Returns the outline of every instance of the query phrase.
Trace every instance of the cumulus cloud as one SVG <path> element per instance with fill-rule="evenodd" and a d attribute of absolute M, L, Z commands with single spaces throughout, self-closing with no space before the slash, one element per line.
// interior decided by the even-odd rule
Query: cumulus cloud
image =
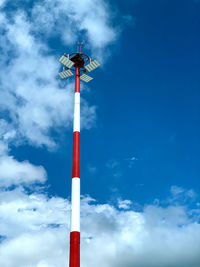
<path fill-rule="evenodd" d="M 56 0 L 52 1 L 42 1 L 42 3 L 34 0 L 32 10 L 28 14 L 25 8 L 19 4 L 14 12 L 12 9 L 12 16 L 8 16 L 5 9 L 0 10 L 0 27 L 2 40 L 0 46 L 2 52 L 0 60 L 1 73 L 0 94 L 0 111 L 7 113 L 7 122 L 9 125 L 10 133 L 7 137 L 9 141 L 18 142 L 24 142 L 37 146 L 46 146 L 51 149 L 56 146 L 55 141 L 51 135 L 51 130 L 59 130 L 60 127 L 66 127 L 71 126 L 73 113 L 73 83 L 63 84 L 57 77 L 59 65 L 58 60 L 59 55 L 53 55 L 48 43 L 48 37 L 56 35 L 69 45 L 75 42 L 79 35 L 87 35 L 88 39 L 88 47 L 92 50 L 98 47 L 102 50 L 114 40 L 116 33 L 109 21 L 109 9 L 107 5 L 104 1 L 79 1 L 75 3 L 68 1 L 64 6 L 62 1 Z M 95 121 L 96 117 L 96 110 L 94 106 L 89 105 L 87 101 L 82 98 L 82 128 L 89 129 Z M 95 30 L 98 26 L 98 32 Z"/>
<path fill-rule="evenodd" d="M 4 191 L 0 193 L 0 213 L 1 218 L 0 233 L 3 238 L 3 241 L 0 246 L 1 254 L 0 265 L 5 267 L 20 266 L 65 266 L 67 246 L 67 235 L 68 225 L 66 224 L 69 211 L 69 205 L 68 201 L 58 197 L 49 198 L 43 194 L 36 193 L 28 195 L 22 188 L 18 188 L 12 191 Z"/>
<path fill-rule="evenodd" d="M 38 32 L 42 32 L 44 34 L 51 35 L 53 31 L 56 34 L 60 35 L 63 41 L 67 44 L 71 44 L 76 41 L 79 37 L 87 40 L 87 45 L 94 51 L 99 54 L 104 49 L 110 44 L 114 42 L 119 34 L 118 30 L 112 26 L 112 12 L 107 2 L 102 0 L 80 0 L 75 2 L 70 0 L 66 0 L 64 6 L 62 0 L 44 0 L 37 4 L 33 9 L 32 13 L 32 17 L 35 22 L 35 26 Z M 50 13 L 46 11 L 50 11 Z"/>
<path fill-rule="evenodd" d="M 10 150 L 7 143 L 7 137 L 9 133 L 9 131 L 4 133 L 0 136 L 2 137 L 0 141 L 0 188 L 7 188 L 11 186 L 23 185 L 28 186 L 37 183 L 41 184 L 45 182 L 47 178 L 47 175 L 45 169 L 41 166 L 36 166 L 32 164 L 28 161 L 19 161 L 12 156 L 9 155 L 10 151 Z M 1 120 L 0 121 L 0 125 L 4 125 Z M 1 131 L 5 130 L 2 127 Z"/>
<path fill-rule="evenodd" d="M 67 84 L 59 80 L 57 76 L 59 65 L 58 61 L 59 55 L 53 55 L 49 43 L 49 39 L 56 38 L 63 45 L 72 46 L 80 37 L 87 40 L 86 48 L 100 55 L 119 36 L 119 32 L 117 28 L 113 27 L 111 10 L 108 4 L 103 0 L 80 0 L 75 3 L 70 0 L 66 0 L 64 5 L 62 0 L 44 1 L 32 1 L 32 7 L 27 8 L 27 2 L 19 3 L 15 5 L 15 9 L 0 9 L 0 29 L 1 39 L 0 48 L 1 52 L 0 65 L 1 70 L 0 95 L 0 111 L 7 114 L 6 119 L 7 123 L 6 127 L 10 129 L 6 139 L 13 143 L 27 142 L 32 145 L 37 146 L 45 146 L 51 149 L 56 147 L 56 143 L 51 133 L 52 131 L 59 131 L 59 128 L 72 126 L 73 102 L 73 83 L 68 82 Z M 91 128 L 94 124 L 96 119 L 96 110 L 95 106 L 91 106 L 86 100 L 82 98 L 82 110 L 81 108 L 82 123 L 81 127 L 87 129 Z M 13 4 L 12 1 L 1 1 L 0 6 L 4 5 L 8 7 Z"/>
<path fill-rule="evenodd" d="M 27 161 L 20 162 L 10 156 L 2 156 L 4 157 L 0 157 L 0 186 L 3 187 L 8 187 L 14 185 L 23 184 L 27 185 L 35 183 L 44 183 L 46 180 L 46 172 L 42 166 L 37 166 L 33 165 Z"/>
<path fill-rule="evenodd" d="M 18 136 L 22 140 L 25 138 L 28 142 L 37 146 L 45 145 L 50 148 L 56 144 L 49 135 L 50 128 L 64 125 L 68 126 L 71 121 L 72 117 L 73 100 L 72 95 L 72 85 L 68 85 L 66 89 L 61 90 L 55 77 L 58 71 L 55 59 L 51 56 L 45 56 L 44 54 L 47 48 L 31 36 L 29 23 L 26 19 L 25 15 L 21 14 L 17 14 L 14 18 L 14 23 L 10 23 L 5 17 L 4 19 L 7 31 L 6 37 L 11 48 L 15 50 L 16 55 L 8 58 L 9 62 L 6 67 L 2 61 L 2 65 L 1 100 L 1 110 L 8 112 L 8 118 L 10 122 L 10 126 L 16 129 Z"/>
<path fill-rule="evenodd" d="M 96 266 L 115 267 L 121 266 L 158 267 L 189 267 L 198 267 L 200 264 L 199 249 L 200 235 L 200 224 L 189 215 L 186 207 L 181 205 L 177 206 L 170 205 L 166 207 L 151 205 L 145 206 L 142 212 L 137 212 L 131 209 L 125 210 L 121 210 L 110 204 L 98 204 L 95 200 L 88 197 L 83 197 L 81 201 L 81 265 L 84 267 Z M 5 191 L 0 193 L 0 214 L 1 218 L 0 235 L 2 236 L 0 265 L 5 267 L 20 266 L 46 266 L 44 267 L 57 266 L 63 267 L 68 264 L 69 220 L 70 204 L 68 200 L 57 197 L 49 197 L 43 193 L 34 192 L 30 195 L 20 187 L 12 191 Z"/>

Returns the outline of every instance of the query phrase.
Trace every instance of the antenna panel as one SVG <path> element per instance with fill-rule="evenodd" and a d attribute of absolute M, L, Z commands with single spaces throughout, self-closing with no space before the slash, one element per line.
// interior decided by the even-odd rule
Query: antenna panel
<path fill-rule="evenodd" d="M 67 70 L 59 73 L 58 74 L 62 79 L 67 78 L 73 75 L 72 71 L 71 70 Z"/>
<path fill-rule="evenodd" d="M 93 78 L 85 74 L 82 74 L 80 77 L 81 80 L 85 82 L 88 82 L 92 80 Z"/>
<path fill-rule="evenodd" d="M 85 66 L 85 69 L 89 72 L 90 72 L 99 67 L 100 65 L 100 64 L 97 60 L 93 60 L 93 62 L 92 60 L 90 64 L 89 62 L 89 64 Z"/>
<path fill-rule="evenodd" d="M 75 63 L 70 60 L 65 56 L 61 56 L 61 59 L 60 57 L 59 62 L 68 67 L 69 68 L 71 68 L 74 64 Z"/>

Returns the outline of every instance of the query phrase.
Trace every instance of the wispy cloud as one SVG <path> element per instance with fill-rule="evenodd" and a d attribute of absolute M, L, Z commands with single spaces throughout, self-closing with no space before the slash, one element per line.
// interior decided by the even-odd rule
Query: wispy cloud
<path fill-rule="evenodd" d="M 197 199 L 197 195 L 195 191 L 192 189 L 188 189 L 190 190 L 177 186 L 171 186 L 170 193 L 171 191 L 171 197 L 169 198 L 169 202 L 173 202 L 174 203 L 175 201 L 185 203 L 189 201 L 192 202 L 196 200 Z"/>
<path fill-rule="evenodd" d="M 138 158 L 134 156 L 130 157 L 132 158 L 125 159 L 129 162 L 128 166 L 129 168 L 133 168 L 132 167 L 138 160 Z"/>
<path fill-rule="evenodd" d="M 123 200 L 120 198 L 118 198 L 117 202 L 118 200 L 118 207 L 121 209 L 125 209 L 125 210 L 130 208 L 130 207 L 132 203 L 130 200 Z"/>
<path fill-rule="evenodd" d="M 87 168 L 89 173 L 91 174 L 95 174 L 97 170 L 97 167 L 93 165 L 89 164 L 88 164 Z"/>
<path fill-rule="evenodd" d="M 120 165 L 119 161 L 114 159 L 111 159 L 107 161 L 106 166 L 108 169 L 114 169 Z"/>

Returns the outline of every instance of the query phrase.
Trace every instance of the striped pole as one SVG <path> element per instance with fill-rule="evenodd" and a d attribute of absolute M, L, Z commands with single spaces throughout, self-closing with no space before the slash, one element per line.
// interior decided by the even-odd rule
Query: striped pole
<path fill-rule="evenodd" d="M 71 219 L 70 242 L 70 252 L 69 267 L 80 267 L 80 67 L 76 67 L 75 80 L 75 90 L 74 113 L 74 118 L 73 141 L 73 152 L 72 175 L 72 182 L 71 203 Z"/>
<path fill-rule="evenodd" d="M 73 149 L 72 179 L 71 205 L 71 218 L 70 241 L 69 267 L 80 267 L 80 80 L 87 82 L 91 81 L 93 78 L 86 74 L 86 73 L 94 70 L 100 66 L 99 62 L 96 60 L 92 60 L 88 55 L 81 52 L 81 48 L 84 43 L 77 42 L 80 48 L 79 52 L 68 54 L 60 57 L 59 62 L 63 64 L 64 68 L 62 72 L 58 73 L 61 78 L 64 79 L 73 76 L 74 66 L 75 68 L 75 93 L 74 110 Z"/>

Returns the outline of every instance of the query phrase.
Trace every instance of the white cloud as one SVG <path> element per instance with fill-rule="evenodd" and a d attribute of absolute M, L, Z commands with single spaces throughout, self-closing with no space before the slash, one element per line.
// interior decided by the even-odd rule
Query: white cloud
<path fill-rule="evenodd" d="M 52 51 L 48 48 L 48 44 L 42 39 L 37 36 L 39 28 L 35 27 L 37 23 L 46 34 L 43 18 L 44 19 L 48 29 L 54 30 L 49 27 L 53 22 L 55 33 L 60 31 L 60 35 L 66 36 L 71 22 L 68 18 L 73 16 L 78 26 L 83 15 L 88 16 L 83 9 L 83 13 L 79 13 L 74 4 L 69 5 L 69 9 L 63 10 L 63 3 L 60 1 L 45 1 L 39 11 L 36 4 L 33 9 L 33 16 L 35 20 L 31 21 L 25 11 L 19 10 L 12 14 L 12 20 L 8 19 L 2 10 L 0 15 L 1 27 L 3 33 L 0 47 L 3 52 L 0 61 L 0 65 L 2 72 L 1 76 L 0 109 L 8 113 L 8 120 L 10 132 L 6 137 L 9 141 L 20 142 L 28 141 L 30 144 L 38 146 L 46 145 L 47 147 L 52 148 L 56 146 L 55 140 L 50 136 L 51 130 L 59 130 L 60 127 L 67 127 L 72 126 L 73 108 L 73 83 L 68 83 L 64 89 L 57 76 L 59 64 L 57 58 L 49 54 Z M 82 122 L 81 127 L 87 129 L 91 128 L 96 118 L 96 111 L 94 106 L 91 106 L 82 98 Z M 75 37 L 79 34 L 81 28 L 72 27 Z M 103 7 L 98 12 L 108 12 L 103 5 L 97 4 Z M 109 42 L 105 42 L 101 47 L 103 49 Z M 49 9 L 50 5 L 56 6 L 56 8 Z M 62 33 L 59 29 L 62 24 Z M 63 31 L 63 26 L 66 30 L 66 34 Z M 59 27 L 58 20 L 62 22 Z M 42 12 L 41 17 L 38 12 Z M 42 14 L 46 14 L 47 19 Z M 94 3 L 93 5 L 89 7 L 94 8 Z"/>
<path fill-rule="evenodd" d="M 0 7 L 1 9 L 4 5 L 6 1 L 7 0 L 0 0 Z"/>
<path fill-rule="evenodd" d="M 123 209 L 129 209 L 131 204 L 133 203 L 129 200 L 123 200 L 119 198 L 118 199 L 118 208 Z"/>
<path fill-rule="evenodd" d="M 95 201 L 88 197 L 81 200 L 81 231 L 82 235 L 81 244 L 81 265 L 84 267 L 96 266 L 115 267 L 125 266 L 126 267 L 134 266 L 145 267 L 198 267 L 200 264 L 199 249 L 200 235 L 200 225 L 189 216 L 185 207 L 171 205 L 165 208 L 151 205 L 146 207 L 142 212 L 136 212 L 133 210 L 118 210 L 114 206 L 107 204 L 99 205 Z M 0 265 L 6 267 L 21 266 L 19 267 L 32 266 L 58 266 L 63 267 L 68 264 L 69 224 L 69 218 L 70 204 L 66 199 L 55 197 L 49 198 L 45 194 L 39 193 L 33 193 L 29 195 L 20 188 L 10 191 L 0 192 L 0 214 L 1 220 L 0 231 L 0 235 L 7 236 L 0 245 L 1 251 Z"/>
<path fill-rule="evenodd" d="M 20 266 L 63 266 L 66 258 L 67 242 L 66 243 L 67 235 L 67 224 L 66 226 L 69 203 L 65 200 L 61 198 L 49 198 L 45 195 L 36 193 L 31 195 L 25 194 L 27 193 L 19 188 L 12 191 L 0 192 L 0 199 L 1 203 L 0 208 L 1 223 L 0 228 L 0 234 L 7 237 L 1 245 L 0 244 L 1 254 L 0 265 L 5 267 Z"/>
<path fill-rule="evenodd" d="M 67 216 L 69 209 L 69 205 L 68 201 L 62 198 L 56 197 L 49 198 L 44 194 L 39 193 L 35 192 L 35 193 L 29 195 L 22 187 L 19 187 L 11 191 L 4 190 L 0 192 L 0 203 L 1 201 L 0 210 L 1 218 L 2 218 L 0 230 L 0 235 L 7 236 L 9 240 L 11 238 L 15 238 L 26 233 L 35 233 L 41 230 L 45 230 L 54 226 L 61 226 L 67 224 Z"/>
<path fill-rule="evenodd" d="M 27 142 L 32 145 L 39 146 L 46 146 L 51 149 L 55 147 L 56 143 L 54 139 L 51 135 L 52 130 L 57 131 L 62 127 L 72 127 L 73 105 L 73 83 L 68 83 L 63 89 L 63 83 L 58 79 L 57 75 L 59 66 L 58 59 L 59 55 L 53 56 L 48 43 L 49 38 L 57 38 L 62 44 L 73 45 L 80 37 L 87 40 L 86 47 L 100 55 L 119 35 L 118 30 L 112 26 L 112 20 L 113 18 L 111 9 L 107 3 L 103 0 L 80 0 L 75 2 L 66 0 L 64 5 L 62 0 L 45 0 L 43 1 L 33 1 L 33 5 L 32 9 L 28 9 L 20 3 L 8 14 L 6 10 L 0 9 L 0 21 L 1 39 L 0 48 L 2 52 L 0 60 L 1 75 L 0 92 L 0 111 L 7 112 L 7 125 L 3 125 L 10 130 L 4 137 L 9 142 L 20 144 L 20 142 Z M 96 107 L 90 105 L 82 98 L 82 107 L 81 112 L 82 120 L 81 127 L 88 129 L 94 125 L 96 118 Z M 8 6 L 13 1 L 5 1 Z"/>
<path fill-rule="evenodd" d="M 30 163 L 27 161 L 20 162 L 14 159 L 13 157 L 9 156 L 4 156 L 0 157 L 0 186 L 3 187 L 8 187 L 12 185 L 24 184 L 27 185 L 35 183 L 44 183 L 46 180 L 46 172 L 42 166 L 35 166 Z"/>
<path fill-rule="evenodd" d="M 112 14 L 111 9 L 106 1 L 102 0 L 80 0 L 75 2 L 70 0 L 66 0 L 64 6 L 62 0 L 44 0 L 35 6 L 33 9 L 32 15 L 35 22 L 36 29 L 44 34 L 52 35 L 52 31 L 60 35 L 64 42 L 68 44 L 72 44 L 74 42 L 80 37 L 82 42 L 82 38 L 86 39 L 86 44 L 93 50 L 97 53 L 102 53 L 102 51 L 107 46 L 115 41 L 119 33 L 112 25 Z"/>
<path fill-rule="evenodd" d="M 7 155 L 9 148 L 8 150 L 8 145 L 5 143 L 1 141 L 0 142 L 0 156 Z"/>
<path fill-rule="evenodd" d="M 67 265 L 67 254 L 66 256 L 67 247 L 65 242 L 66 240 L 66 231 L 59 229 L 53 229 L 49 230 L 38 231 L 37 233 L 30 233 L 19 236 L 19 237 L 7 242 L 1 250 L 1 255 L 3 256 L 0 262 L 2 266 L 9 267 L 15 266 L 24 267 L 48 267 L 63 266 L 63 267 Z M 15 262 L 14 264 L 13 259 Z"/>
<path fill-rule="evenodd" d="M 28 161 L 20 161 L 16 160 L 13 156 L 9 156 L 10 150 L 7 143 L 8 139 L 7 138 L 10 133 L 9 131 L 5 132 L 3 131 L 7 129 L 7 125 L 4 120 L 0 120 L 1 131 L 0 150 L 0 187 L 6 188 L 15 185 L 20 185 L 20 184 L 24 185 L 29 186 L 35 183 L 39 183 L 40 184 L 45 182 L 47 177 L 47 175 L 45 169 L 41 166 L 36 166 L 32 164 Z"/>
<path fill-rule="evenodd" d="M 67 89 L 59 90 L 59 82 L 55 79 L 58 69 L 58 65 L 55 59 L 51 56 L 45 56 L 44 54 L 47 49 L 46 46 L 37 41 L 30 33 L 30 25 L 24 14 L 18 14 L 14 19 L 14 23 L 12 24 L 5 19 L 7 34 L 6 36 L 11 47 L 15 48 L 16 55 L 8 59 L 11 61 L 6 66 L 2 66 L 1 103 L 1 110 L 8 110 L 8 113 L 11 120 L 10 124 L 14 126 L 22 140 L 24 138 L 32 144 L 39 146 L 44 145 L 51 147 L 55 145 L 54 141 L 49 135 L 51 128 L 64 125 L 68 126 L 72 119 L 73 100 L 72 93 L 72 85 L 68 85 Z"/>

